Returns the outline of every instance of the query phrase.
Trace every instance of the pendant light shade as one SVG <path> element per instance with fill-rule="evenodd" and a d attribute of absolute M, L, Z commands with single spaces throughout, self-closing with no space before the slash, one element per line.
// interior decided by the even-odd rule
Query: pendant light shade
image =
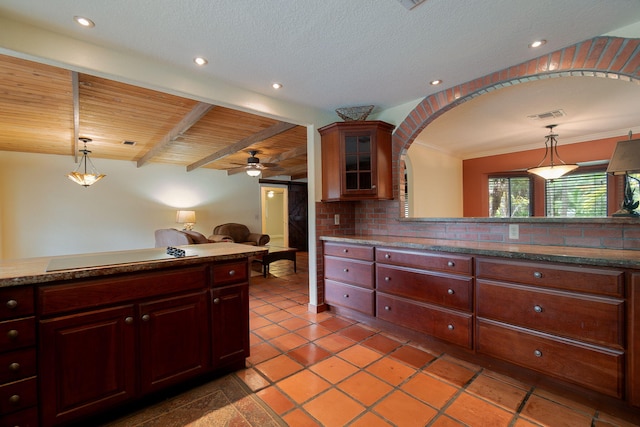
<path fill-rule="evenodd" d="M 567 164 L 561 160 L 557 152 L 557 134 L 553 133 L 553 128 L 557 126 L 556 124 L 545 126 L 549 129 L 549 133 L 545 138 L 545 154 L 539 165 L 533 168 L 528 169 L 527 172 L 535 174 L 545 179 L 546 180 L 558 178 L 578 168 L 578 164 Z M 549 155 L 549 161 L 547 165 L 543 166 L 543 165 Z"/>
<path fill-rule="evenodd" d="M 67 177 L 78 184 L 84 186 L 85 188 L 90 186 L 106 176 L 106 175 L 98 173 L 95 167 L 87 155 L 92 151 L 87 150 L 86 143 L 93 141 L 89 138 L 79 138 L 84 144 L 84 148 L 78 152 L 84 153 L 79 164 L 75 171 L 69 173 Z"/>

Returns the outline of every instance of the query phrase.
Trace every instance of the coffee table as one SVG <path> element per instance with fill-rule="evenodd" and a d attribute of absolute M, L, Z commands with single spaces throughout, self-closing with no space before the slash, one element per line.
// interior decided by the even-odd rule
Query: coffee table
<path fill-rule="evenodd" d="M 299 249 L 286 247 L 268 246 L 268 253 L 263 255 L 262 257 L 254 260 L 262 264 L 263 272 L 263 277 L 266 278 L 269 272 L 269 264 L 275 261 L 282 260 L 289 260 L 293 261 L 294 267 L 294 272 L 297 272 L 296 253 Z"/>

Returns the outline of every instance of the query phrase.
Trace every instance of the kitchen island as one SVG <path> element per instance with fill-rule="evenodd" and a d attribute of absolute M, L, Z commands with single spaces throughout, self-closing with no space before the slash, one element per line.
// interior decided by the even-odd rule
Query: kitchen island
<path fill-rule="evenodd" d="M 334 312 L 422 343 L 435 351 L 447 352 L 476 364 L 573 395 L 579 399 L 637 411 L 640 407 L 640 251 L 527 245 L 368 235 L 322 236 L 323 246 L 322 260 L 325 300 Z"/>
<path fill-rule="evenodd" d="M 168 255 L 164 248 L 57 257 L 0 261 L 0 403 L 0 425 L 55 426 L 87 421 L 98 415 L 191 380 L 243 368 L 249 352 L 248 294 L 250 257 L 266 254 L 267 248 L 228 243 L 179 246 L 179 257 Z"/>

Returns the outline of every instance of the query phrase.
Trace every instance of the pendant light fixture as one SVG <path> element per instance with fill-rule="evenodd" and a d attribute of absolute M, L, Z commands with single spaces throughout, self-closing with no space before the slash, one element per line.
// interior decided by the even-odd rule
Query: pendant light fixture
<path fill-rule="evenodd" d="M 578 164 L 567 164 L 561 160 L 557 152 L 557 134 L 553 133 L 553 129 L 558 125 L 554 125 L 545 126 L 549 129 L 549 133 L 545 138 L 545 154 L 539 165 L 533 168 L 528 169 L 527 172 L 535 174 L 547 180 L 558 178 L 578 168 Z M 542 166 L 549 155 L 550 160 L 548 165 Z M 555 163 L 556 160 L 560 163 Z"/>
<path fill-rule="evenodd" d="M 69 173 L 67 177 L 78 184 L 84 186 L 85 188 L 93 184 L 106 176 L 106 175 L 98 173 L 95 167 L 87 155 L 92 152 L 87 149 L 87 143 L 93 141 L 89 138 L 79 138 L 84 144 L 84 148 L 78 152 L 84 153 L 79 164 L 75 171 Z"/>

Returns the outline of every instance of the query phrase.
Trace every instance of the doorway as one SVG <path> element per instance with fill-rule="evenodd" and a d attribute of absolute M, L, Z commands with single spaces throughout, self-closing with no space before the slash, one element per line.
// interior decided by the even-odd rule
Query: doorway
<path fill-rule="evenodd" d="M 270 246 L 289 247 L 289 235 L 288 231 L 289 227 L 288 214 L 288 191 L 287 187 L 273 186 L 261 186 L 261 193 L 262 219 L 262 233 L 270 235 Z"/>

